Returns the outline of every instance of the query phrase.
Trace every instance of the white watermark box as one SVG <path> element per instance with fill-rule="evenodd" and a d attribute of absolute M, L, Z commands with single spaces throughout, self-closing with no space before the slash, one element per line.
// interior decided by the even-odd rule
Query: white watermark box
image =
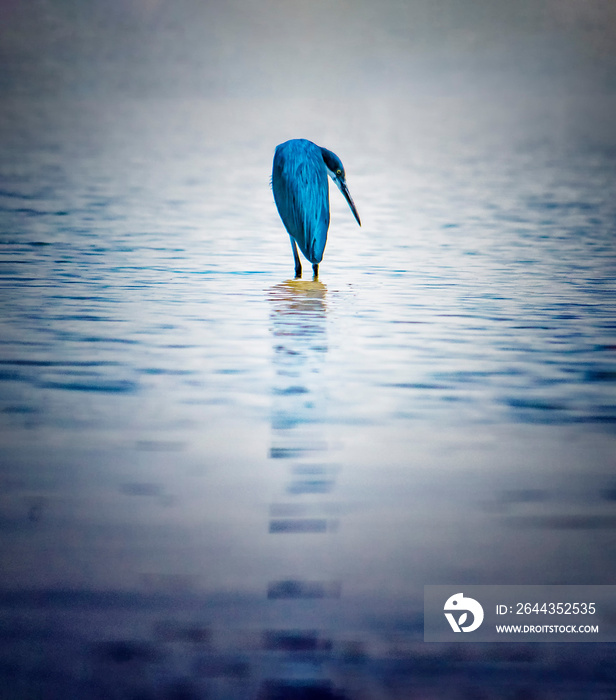
<path fill-rule="evenodd" d="M 601 585 L 425 585 L 424 590 L 424 642 L 616 642 L 616 585 Z"/>

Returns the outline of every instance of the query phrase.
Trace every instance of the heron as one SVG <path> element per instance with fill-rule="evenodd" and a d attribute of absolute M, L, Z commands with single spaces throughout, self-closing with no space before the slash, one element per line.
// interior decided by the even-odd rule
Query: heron
<path fill-rule="evenodd" d="M 357 222 L 361 226 L 360 218 L 347 186 L 344 167 L 339 157 L 331 151 L 305 139 L 292 139 L 277 146 L 273 160 L 272 186 L 275 203 L 283 223 L 290 237 L 294 258 L 296 279 L 300 279 L 303 271 L 297 247 L 312 264 L 314 277 L 318 278 L 318 266 L 322 260 L 330 221 L 328 175 L 332 179 L 346 199 Z"/>

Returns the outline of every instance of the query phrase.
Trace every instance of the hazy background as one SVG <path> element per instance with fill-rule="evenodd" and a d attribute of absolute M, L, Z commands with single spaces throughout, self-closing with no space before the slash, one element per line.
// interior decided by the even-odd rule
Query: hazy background
<path fill-rule="evenodd" d="M 528 88 L 530 84 L 579 96 L 598 87 L 613 89 L 616 36 L 616 10 L 610 0 L 522 0 L 512 3 L 485 0 L 434 2 L 224 2 L 138 0 L 102 2 L 16 2 L 4 0 L 1 8 L 2 86 L 3 94 L 104 96 L 110 100 L 121 96 L 260 97 L 306 97 L 336 99 L 358 96 L 378 99 L 386 93 L 412 90 L 429 82 L 432 92 L 445 93 L 468 88 Z"/>

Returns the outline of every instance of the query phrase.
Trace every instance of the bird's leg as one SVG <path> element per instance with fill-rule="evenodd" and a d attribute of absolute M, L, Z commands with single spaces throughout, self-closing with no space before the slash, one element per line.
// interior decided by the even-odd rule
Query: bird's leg
<path fill-rule="evenodd" d="M 295 278 L 297 279 L 301 278 L 302 274 L 302 268 L 295 240 L 291 237 L 291 243 L 293 251 L 295 264 Z"/>
<path fill-rule="evenodd" d="M 313 270 L 313 278 L 316 280 L 318 277 L 318 263 L 314 263 L 312 266 Z"/>

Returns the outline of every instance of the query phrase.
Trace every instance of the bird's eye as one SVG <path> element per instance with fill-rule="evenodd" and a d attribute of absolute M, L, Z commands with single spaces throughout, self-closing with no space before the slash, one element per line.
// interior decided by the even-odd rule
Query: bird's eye
<path fill-rule="evenodd" d="M 337 169 L 336 171 L 336 175 L 339 176 L 343 175 L 342 174 L 342 170 L 341 169 Z"/>

